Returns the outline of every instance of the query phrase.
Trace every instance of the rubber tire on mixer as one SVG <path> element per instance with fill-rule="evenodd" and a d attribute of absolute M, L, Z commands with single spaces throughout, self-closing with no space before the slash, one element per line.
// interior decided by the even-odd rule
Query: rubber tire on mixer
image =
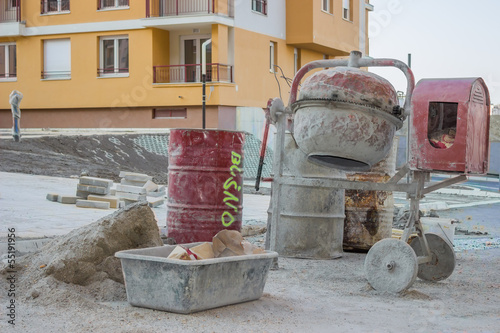
<path fill-rule="evenodd" d="M 369 283 L 375 290 L 379 291 L 395 293 L 401 292 L 407 289 L 413 284 L 416 279 L 418 270 L 417 257 L 413 249 L 406 243 L 398 239 L 387 238 L 376 243 L 369 251 L 365 259 L 364 269 L 366 277 Z"/>

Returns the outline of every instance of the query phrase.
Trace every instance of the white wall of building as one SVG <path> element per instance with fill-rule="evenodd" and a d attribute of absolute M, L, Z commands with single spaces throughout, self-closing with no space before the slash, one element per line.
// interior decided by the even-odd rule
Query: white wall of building
<path fill-rule="evenodd" d="M 252 0 L 234 0 L 235 27 L 281 39 L 286 39 L 286 0 L 268 0 L 267 16 L 252 10 Z"/>

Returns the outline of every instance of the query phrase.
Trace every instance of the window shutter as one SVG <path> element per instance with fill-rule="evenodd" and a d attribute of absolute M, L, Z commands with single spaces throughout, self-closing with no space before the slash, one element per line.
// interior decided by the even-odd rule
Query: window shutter
<path fill-rule="evenodd" d="M 71 54 L 70 39 L 56 39 L 52 40 L 44 40 L 44 78 L 69 78 L 71 75 Z"/>

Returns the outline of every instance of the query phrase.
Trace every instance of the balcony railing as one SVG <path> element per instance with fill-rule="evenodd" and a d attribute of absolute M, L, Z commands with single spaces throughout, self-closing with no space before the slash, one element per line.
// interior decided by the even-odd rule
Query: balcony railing
<path fill-rule="evenodd" d="M 21 22 L 21 0 L 0 0 L 0 23 L 9 22 Z"/>
<path fill-rule="evenodd" d="M 53 13 L 68 12 L 69 12 L 70 8 L 70 0 L 41 0 L 41 14 Z"/>
<path fill-rule="evenodd" d="M 153 83 L 194 83 L 201 82 L 201 64 L 188 64 L 186 65 L 179 65 L 157 66 L 153 66 Z M 233 82 L 232 66 L 218 63 L 207 64 L 207 69 L 206 82 Z"/>
<path fill-rule="evenodd" d="M 215 14 L 234 17 L 234 0 L 146 0 L 146 17 L 160 17 L 171 16 L 192 15 Z"/>

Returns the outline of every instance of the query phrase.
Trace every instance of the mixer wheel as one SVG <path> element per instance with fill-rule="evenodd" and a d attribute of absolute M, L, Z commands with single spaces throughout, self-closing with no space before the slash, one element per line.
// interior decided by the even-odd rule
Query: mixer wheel
<path fill-rule="evenodd" d="M 413 249 L 406 243 L 398 239 L 387 238 L 376 243 L 369 251 L 365 259 L 364 269 L 366 277 L 369 283 L 375 290 L 395 293 L 403 291 L 409 288 L 414 282 L 417 276 L 418 265 L 417 262 L 417 257 Z"/>
<path fill-rule="evenodd" d="M 418 272 L 417 276 L 421 279 L 428 281 L 435 281 L 435 282 L 443 280 L 449 277 L 454 270 L 456 262 L 455 254 L 451 244 L 440 236 L 433 233 L 426 233 L 425 236 L 427 240 L 432 258 L 430 262 L 420 264 L 418 268 Z M 410 243 L 411 248 L 414 250 L 417 256 L 424 256 L 419 238 L 414 238 Z"/>

